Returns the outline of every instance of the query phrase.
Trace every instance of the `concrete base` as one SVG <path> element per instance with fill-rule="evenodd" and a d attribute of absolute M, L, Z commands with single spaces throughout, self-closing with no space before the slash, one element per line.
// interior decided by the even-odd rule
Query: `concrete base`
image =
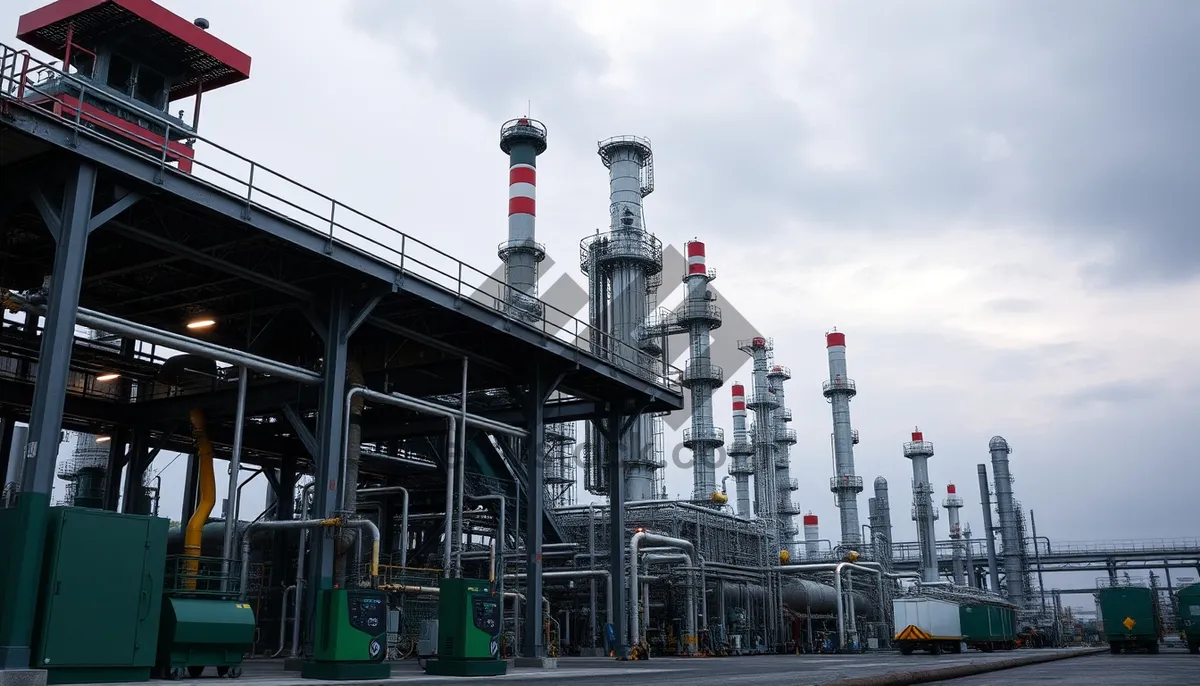
<path fill-rule="evenodd" d="M 0 669 L 0 686 L 46 686 L 47 682 L 47 670 L 21 669 Z"/>
<path fill-rule="evenodd" d="M 283 670 L 290 672 L 300 672 L 305 662 L 305 658 L 289 658 L 284 659 L 283 666 Z"/>
<path fill-rule="evenodd" d="M 596 647 L 598 648 L 582 648 L 580 655 L 582 657 L 608 657 L 608 652 L 603 648 Z"/>
<path fill-rule="evenodd" d="M 557 658 L 543 657 L 516 657 L 514 660 L 514 666 L 518 668 L 553 669 L 557 669 Z"/>
<path fill-rule="evenodd" d="M 367 680 L 386 679 L 391 677 L 391 665 L 386 663 L 364 662 L 328 662 L 310 661 L 305 663 L 301 671 L 302 678 L 308 679 L 331 680 Z"/>
<path fill-rule="evenodd" d="M 426 662 L 425 673 L 429 675 L 470 677 L 481 676 L 498 676 L 505 675 L 507 671 L 507 665 L 505 661 L 493 659 L 475 659 L 449 660 L 433 659 Z"/>

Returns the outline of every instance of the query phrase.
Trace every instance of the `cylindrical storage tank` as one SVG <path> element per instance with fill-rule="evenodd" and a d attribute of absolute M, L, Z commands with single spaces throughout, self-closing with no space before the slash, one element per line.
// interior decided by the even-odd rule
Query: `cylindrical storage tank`
<path fill-rule="evenodd" d="M 790 578 L 784 576 L 783 603 L 791 610 L 798 613 L 835 614 L 837 609 L 837 598 L 833 586 L 806 579 Z M 751 601 L 757 604 L 763 602 L 764 588 L 759 585 L 748 585 L 744 586 L 734 583 L 726 583 L 725 588 L 725 600 L 727 607 L 734 607 L 748 594 Z M 853 592 L 856 611 L 865 613 L 873 611 L 876 605 L 860 593 Z"/>

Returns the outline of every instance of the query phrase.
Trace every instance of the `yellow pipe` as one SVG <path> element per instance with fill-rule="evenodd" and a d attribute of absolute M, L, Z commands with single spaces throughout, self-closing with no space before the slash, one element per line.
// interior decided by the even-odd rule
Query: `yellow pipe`
<path fill-rule="evenodd" d="M 183 585 L 186 590 L 195 590 L 200 557 L 203 527 L 207 521 L 215 504 L 216 495 L 212 445 L 207 436 L 203 411 L 197 407 L 190 411 L 193 438 L 198 448 L 199 499 L 195 511 L 188 521 L 185 534 L 184 548 L 186 572 Z"/>

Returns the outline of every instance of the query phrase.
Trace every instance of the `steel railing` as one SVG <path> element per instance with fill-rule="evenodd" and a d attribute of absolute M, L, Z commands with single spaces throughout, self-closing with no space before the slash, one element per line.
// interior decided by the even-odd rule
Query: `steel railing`
<path fill-rule="evenodd" d="M 516 316 L 501 297 L 490 294 L 504 284 L 494 277 L 373 217 L 189 130 L 184 131 L 192 146 L 203 142 L 208 159 L 190 159 L 194 173 L 188 174 L 171 166 L 169 142 L 180 130 L 179 123 L 138 110 L 139 115 L 165 128 L 165 135 L 152 139 L 123 129 L 123 140 L 101 134 L 85 120 L 85 100 L 104 101 L 130 109 L 131 104 L 82 79 L 31 57 L 29 52 L 0 43 L 0 100 L 5 108 L 18 105 L 66 123 L 72 130 L 71 145 L 82 135 L 150 160 L 159 166 L 160 179 L 172 173 L 188 177 L 240 201 L 244 220 L 250 218 L 252 210 L 269 213 L 326 238 L 326 251 L 331 253 L 335 245 L 354 249 L 399 269 L 402 278 L 416 277 L 458 297 L 472 300 L 504 316 L 515 326 L 524 326 L 565 343 L 589 357 L 600 359 L 592 351 L 593 341 L 602 341 L 604 360 L 662 388 L 681 394 L 681 386 L 674 380 L 680 371 L 672 366 L 655 363 L 637 349 L 544 302 L 536 321 Z M 73 103 L 62 99 L 47 86 L 68 82 L 79 94 Z M 63 108 L 61 116 L 29 102 L 35 95 L 40 104 L 57 103 Z M 34 70 L 50 76 L 35 83 L 29 76 Z M 222 164 L 218 153 L 229 159 Z"/>

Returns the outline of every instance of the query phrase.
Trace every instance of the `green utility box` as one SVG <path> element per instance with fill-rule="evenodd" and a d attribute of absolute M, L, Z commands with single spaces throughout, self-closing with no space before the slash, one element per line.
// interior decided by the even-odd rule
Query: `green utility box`
<path fill-rule="evenodd" d="M 961 630 L 964 642 L 970 647 L 986 652 L 997 650 L 1012 650 L 1017 646 L 1016 607 L 987 602 L 962 601 L 959 606 Z"/>
<path fill-rule="evenodd" d="M 1179 621 L 1190 652 L 1194 654 L 1200 654 L 1200 582 L 1186 586 L 1179 590 L 1177 594 Z"/>
<path fill-rule="evenodd" d="M 256 626 L 254 613 L 249 604 L 234 600 L 217 598 L 169 596 L 163 599 L 161 629 L 159 637 L 157 665 L 160 677 L 177 679 L 186 674 L 193 677 L 200 676 L 206 667 L 215 667 L 219 676 L 240 677 L 243 656 L 252 650 Z"/>
<path fill-rule="evenodd" d="M 144 681 L 150 679 L 159 624 L 168 520 L 144 515 L 124 515 L 107 511 L 72 507 L 50 507 L 31 662 L 32 666 L 46 669 L 48 684 Z"/>
<path fill-rule="evenodd" d="M 501 630 L 501 600 L 489 582 L 484 580 L 444 578 L 440 581 L 439 608 L 439 634 L 437 659 L 427 661 L 426 674 L 453 676 L 493 676 L 506 674 L 506 663 L 499 659 L 498 640 Z"/>
<path fill-rule="evenodd" d="M 326 589 L 317 591 L 314 625 L 315 630 L 313 659 L 302 665 L 301 676 L 307 678 L 333 680 L 350 679 L 378 679 L 391 677 L 391 667 L 383 662 L 386 654 L 388 605 L 385 593 L 370 589 Z"/>
<path fill-rule="evenodd" d="M 1108 642 L 1112 653 L 1117 654 L 1123 650 L 1143 649 L 1151 653 L 1159 653 L 1159 640 L 1162 635 L 1162 623 L 1158 605 L 1154 593 L 1150 588 L 1134 586 L 1114 586 L 1100 589 L 1097 593 L 1099 608 L 1103 623 L 1104 640 Z"/>

